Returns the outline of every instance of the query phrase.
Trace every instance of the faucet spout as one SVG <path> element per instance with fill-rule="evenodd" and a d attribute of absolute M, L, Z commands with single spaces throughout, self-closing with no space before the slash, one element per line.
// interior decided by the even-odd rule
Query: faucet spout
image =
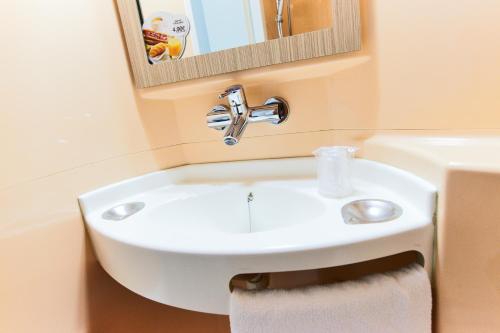
<path fill-rule="evenodd" d="M 228 128 L 224 136 L 224 143 L 229 146 L 233 146 L 239 143 L 240 140 L 243 135 L 245 129 L 247 125 L 247 121 L 245 117 L 240 116 L 231 123 L 231 124 Z"/>

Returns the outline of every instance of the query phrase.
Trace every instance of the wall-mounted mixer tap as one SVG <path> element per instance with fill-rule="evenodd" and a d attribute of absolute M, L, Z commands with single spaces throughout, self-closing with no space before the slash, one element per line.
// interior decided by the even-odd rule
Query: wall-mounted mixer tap
<path fill-rule="evenodd" d="M 241 85 L 235 85 L 230 87 L 223 93 L 219 95 L 219 99 L 227 98 L 229 106 L 222 104 L 215 106 L 207 115 L 207 121 L 208 127 L 218 130 L 225 130 L 224 143 L 231 146 L 236 145 L 240 140 L 246 127 L 250 123 L 266 122 L 277 125 L 282 123 L 288 118 L 289 110 L 288 103 L 283 98 L 277 97 L 270 97 L 262 106 L 248 107 L 244 90 Z"/>

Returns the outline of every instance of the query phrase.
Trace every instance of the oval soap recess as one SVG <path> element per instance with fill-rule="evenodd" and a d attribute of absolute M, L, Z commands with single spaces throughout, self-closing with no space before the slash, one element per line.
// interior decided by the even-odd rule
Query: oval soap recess
<path fill-rule="evenodd" d="M 145 203 L 141 202 L 133 202 L 129 203 L 121 204 L 110 209 L 105 211 L 102 215 L 102 219 L 113 221 L 121 221 L 139 212 L 145 207 Z"/>
<path fill-rule="evenodd" d="M 342 209 L 342 214 L 345 224 L 363 224 L 387 222 L 399 218 L 403 212 L 401 207 L 392 202 L 386 200 L 372 199 L 367 199 L 363 200 L 359 200 L 348 203 Z"/>

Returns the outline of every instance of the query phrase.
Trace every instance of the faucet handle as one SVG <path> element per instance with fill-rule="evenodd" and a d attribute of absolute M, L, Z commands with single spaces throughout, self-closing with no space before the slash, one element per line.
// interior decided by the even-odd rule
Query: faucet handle
<path fill-rule="evenodd" d="M 243 87 L 240 85 L 235 85 L 228 87 L 223 93 L 218 96 L 219 99 L 223 99 L 233 93 L 239 92 L 243 91 Z"/>
<path fill-rule="evenodd" d="M 223 130 L 229 126 L 232 122 L 232 115 L 228 106 L 220 104 L 212 108 L 212 110 L 207 115 L 207 123 L 208 127 L 214 129 L 219 130 Z"/>

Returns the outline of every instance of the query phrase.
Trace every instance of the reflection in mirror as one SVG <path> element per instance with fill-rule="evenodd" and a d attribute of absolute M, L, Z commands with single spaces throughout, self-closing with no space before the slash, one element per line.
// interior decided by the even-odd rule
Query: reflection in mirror
<path fill-rule="evenodd" d="M 269 40 L 328 28 L 332 27 L 332 5 L 331 0 L 178 0 L 137 0 L 139 9 L 147 55 L 151 64 L 210 53 L 262 42 Z"/>

